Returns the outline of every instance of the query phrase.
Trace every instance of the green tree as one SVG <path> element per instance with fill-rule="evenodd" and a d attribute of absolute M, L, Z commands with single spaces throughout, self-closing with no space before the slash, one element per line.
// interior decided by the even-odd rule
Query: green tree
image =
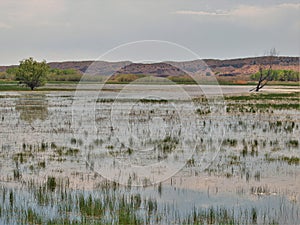
<path fill-rule="evenodd" d="M 269 78 L 270 81 L 291 81 L 296 82 L 294 81 L 299 81 L 300 75 L 300 74 L 298 71 L 288 70 L 273 70 Z M 259 80 L 261 73 L 259 72 L 256 73 L 251 75 L 251 79 L 254 80 Z M 265 76 L 268 74 L 268 70 L 263 70 L 263 75 Z"/>
<path fill-rule="evenodd" d="M 38 62 L 34 60 L 31 57 L 20 62 L 20 64 L 16 73 L 16 80 L 17 80 L 21 83 L 26 85 L 32 89 L 30 90 L 32 90 L 37 87 L 44 85 L 46 82 L 47 75 L 49 71 L 49 67 L 46 63 L 46 61 Z"/>

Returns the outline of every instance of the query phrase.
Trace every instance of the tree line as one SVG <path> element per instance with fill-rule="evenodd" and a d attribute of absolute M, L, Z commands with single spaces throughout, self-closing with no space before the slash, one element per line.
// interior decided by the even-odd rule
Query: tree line
<path fill-rule="evenodd" d="M 20 66 L 7 69 L 6 74 L 8 74 L 11 79 L 19 81 L 19 83 L 25 85 L 33 90 L 37 87 L 43 86 L 47 81 L 80 81 L 83 75 L 78 71 L 74 69 L 70 69 L 62 70 L 54 68 L 50 68 L 48 64 L 44 61 L 38 62 L 31 57 L 20 61 Z M 263 65 L 259 65 L 259 71 L 251 76 L 251 79 L 257 81 L 257 86 L 249 91 L 258 91 L 264 87 L 269 81 L 290 81 L 299 82 L 299 71 L 287 70 L 275 70 L 272 68 L 274 59 L 277 57 L 277 53 L 275 49 L 271 49 L 269 57 L 269 63 L 267 66 Z M 91 76 L 93 77 L 85 78 L 86 81 L 103 81 L 99 78 L 95 79 L 95 76 Z"/>
<path fill-rule="evenodd" d="M 272 81 L 292 81 L 296 82 L 299 81 L 300 74 L 298 71 L 288 70 L 272 70 L 270 74 L 269 80 Z M 260 76 L 260 72 L 258 72 L 256 73 L 251 75 L 251 79 L 254 80 L 258 80 Z M 263 70 L 263 75 L 266 76 L 268 72 L 267 70 Z"/>

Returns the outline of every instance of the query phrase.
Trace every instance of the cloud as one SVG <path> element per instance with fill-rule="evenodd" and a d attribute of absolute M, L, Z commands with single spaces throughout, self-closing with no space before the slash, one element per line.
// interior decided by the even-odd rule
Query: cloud
<path fill-rule="evenodd" d="M 0 29 L 9 29 L 13 27 L 8 24 L 3 22 L 0 22 Z"/>
<path fill-rule="evenodd" d="M 146 39 L 156 39 L 172 41 L 188 47 L 199 53 L 203 57 L 229 57 L 242 56 L 262 53 L 266 49 L 274 46 L 282 53 L 287 55 L 300 53 L 296 46 L 299 41 L 299 0 L 255 0 L 251 1 L 241 0 L 217 0 L 213 1 L 195 0 L 188 1 L 176 0 L 155 1 L 143 0 L 90 0 L 86 1 L 64 0 L 0 0 L 0 15 L 1 51 L 0 64 L 15 63 L 21 59 L 31 56 L 41 59 L 52 60 L 83 59 L 96 58 L 107 50 L 120 44 L 132 41 Z M 286 1 L 294 3 L 278 4 Z"/>
<path fill-rule="evenodd" d="M 231 15 L 227 12 L 223 11 L 207 12 L 209 11 L 195 11 L 185 10 L 182 10 L 174 12 L 177 14 L 188 15 L 192 15 L 209 16 L 226 16 Z"/>
<path fill-rule="evenodd" d="M 230 12 L 230 15 L 234 16 L 245 17 L 264 17 L 272 14 L 273 15 L 280 15 L 280 13 L 295 11 L 298 11 L 299 13 L 300 5 L 300 4 L 284 3 L 286 4 L 281 4 L 268 7 L 250 6 L 241 6 L 235 9 Z"/>
<path fill-rule="evenodd" d="M 275 5 L 268 7 L 257 6 L 245 5 L 241 5 L 237 7 L 230 10 L 224 11 L 225 10 L 207 11 L 203 11 L 183 10 L 175 11 L 175 14 L 184 15 L 196 15 L 200 16 L 221 17 L 253 17 L 265 17 L 266 15 L 279 13 L 283 11 L 293 10 L 294 11 L 299 11 L 300 9 L 300 3 L 282 3 L 284 4 Z"/>
<path fill-rule="evenodd" d="M 237 28 L 249 28 L 254 31 L 269 29 L 279 29 L 279 27 L 284 27 L 285 30 L 290 29 L 294 30 L 297 25 L 300 18 L 300 3 L 286 3 L 280 4 L 267 6 L 255 5 L 240 5 L 234 8 L 228 10 L 202 11 L 184 10 L 176 11 L 175 14 L 180 15 L 193 16 L 197 20 L 202 23 L 213 22 L 221 23 L 227 26 L 231 25 Z M 299 30 L 299 26 L 297 29 Z"/>
<path fill-rule="evenodd" d="M 10 0 L 1 0 L 0 7 L 0 12 L 5 23 L 6 24 L 21 25 L 34 24 L 43 23 L 43 21 L 48 21 L 51 19 L 55 19 L 56 16 L 64 11 L 64 1 L 60 0 L 45 0 L 41 1 L 37 0 L 28 0 L 24 1 Z"/>

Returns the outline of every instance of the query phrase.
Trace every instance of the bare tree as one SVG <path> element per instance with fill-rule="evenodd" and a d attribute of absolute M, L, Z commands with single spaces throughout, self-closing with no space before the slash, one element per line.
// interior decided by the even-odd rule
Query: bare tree
<path fill-rule="evenodd" d="M 272 72 L 272 67 L 275 59 L 278 55 L 278 53 L 275 48 L 273 48 L 268 52 L 267 57 L 268 62 L 266 64 L 262 63 L 259 66 L 259 79 L 257 84 L 255 88 L 254 88 L 249 91 L 255 91 L 257 92 L 265 86 L 271 78 Z"/>

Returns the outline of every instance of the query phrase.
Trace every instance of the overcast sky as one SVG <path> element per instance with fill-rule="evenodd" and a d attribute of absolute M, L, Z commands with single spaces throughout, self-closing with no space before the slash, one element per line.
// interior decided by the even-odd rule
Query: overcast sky
<path fill-rule="evenodd" d="M 140 40 L 160 40 L 173 42 L 188 48 L 203 58 L 230 58 L 263 55 L 266 50 L 275 47 L 281 55 L 299 56 L 300 50 L 300 5 L 299 0 L 174 0 L 24 0 L 0 0 L 0 65 L 16 64 L 21 60 L 30 56 L 38 60 L 56 61 L 96 59 L 105 52 L 119 45 Z M 169 59 L 177 59 L 174 52 L 174 57 Z M 128 55 L 129 60 L 133 52 Z"/>

